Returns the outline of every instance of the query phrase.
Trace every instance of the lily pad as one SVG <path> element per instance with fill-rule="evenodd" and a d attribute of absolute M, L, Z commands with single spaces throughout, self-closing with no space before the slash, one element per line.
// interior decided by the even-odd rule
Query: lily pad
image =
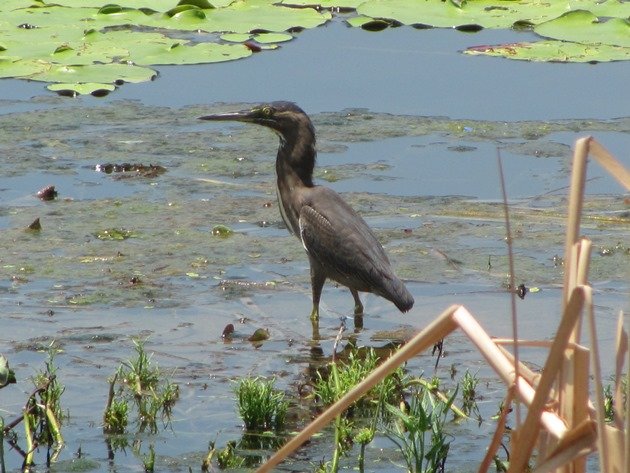
<path fill-rule="evenodd" d="M 115 90 L 116 86 L 104 83 L 59 83 L 48 85 L 46 89 L 60 93 L 62 95 L 85 95 L 90 94 L 98 96 L 106 94 Z"/>
<path fill-rule="evenodd" d="M 497 45 L 484 45 L 467 48 L 464 53 L 474 55 L 486 55 L 521 60 L 553 62 L 602 62 L 626 60 L 630 60 L 630 48 L 606 45 L 592 45 L 551 40 L 530 43 L 526 42 Z"/>
<path fill-rule="evenodd" d="M 171 38 L 162 33 L 176 30 L 243 33 L 237 42 L 244 43 L 250 40 L 253 32 L 258 43 L 271 45 L 292 39 L 291 35 L 284 32 L 293 28 L 310 28 L 323 24 L 331 18 L 330 12 L 319 12 L 312 8 L 289 8 L 269 0 L 233 1 L 183 0 L 177 4 L 174 0 L 145 1 L 141 0 L 127 0 L 118 4 L 106 4 L 102 1 L 65 0 L 24 6 L 24 2 L 10 0 L 0 4 L 0 78 L 14 77 L 76 85 L 61 89 L 55 86 L 50 89 L 90 93 L 88 83 L 109 84 L 107 89 L 102 88 L 91 90 L 113 90 L 112 86 L 121 82 L 138 82 L 150 80 L 157 75 L 153 70 L 133 67 L 139 65 L 194 64 L 234 60 L 244 58 L 252 54 L 251 48 L 246 45 L 216 43 L 216 36 L 201 38 L 212 41 L 196 43 L 179 38 Z"/>
<path fill-rule="evenodd" d="M 150 69 L 133 65 L 121 64 L 92 64 L 81 66 L 52 66 L 48 69 L 44 71 L 30 76 L 31 80 L 66 83 L 74 82 L 78 83 L 103 82 L 109 82 L 113 83 L 120 81 L 135 83 L 144 82 L 150 80 L 156 76 L 156 72 Z"/>
<path fill-rule="evenodd" d="M 618 46 L 630 47 L 630 20 L 623 18 L 612 18 L 600 21 L 598 17 L 589 11 L 581 10 L 575 10 L 564 14 L 559 17 L 535 26 L 534 31 L 538 34 L 548 38 L 587 44 L 604 44 Z"/>
<path fill-rule="evenodd" d="M 220 36 L 221 40 L 231 42 L 238 42 L 243 43 L 250 40 L 251 39 L 253 35 L 246 33 L 225 33 Z"/>
<path fill-rule="evenodd" d="M 160 45 L 154 46 L 149 45 L 147 48 L 139 48 L 131 53 L 132 62 L 142 65 L 192 64 L 218 62 L 244 58 L 252 54 L 251 50 L 241 44 L 230 44 L 202 43 L 192 46 L 188 46 L 183 42 L 172 42 L 172 44 L 164 46 Z"/>
<path fill-rule="evenodd" d="M 253 39 L 257 42 L 263 44 L 270 44 L 289 41 L 293 39 L 293 35 L 286 33 L 262 33 L 254 36 Z"/>

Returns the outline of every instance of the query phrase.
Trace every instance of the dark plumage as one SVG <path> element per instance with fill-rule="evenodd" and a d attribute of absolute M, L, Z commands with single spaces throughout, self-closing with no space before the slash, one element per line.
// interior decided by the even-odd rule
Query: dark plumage
<path fill-rule="evenodd" d="M 300 239 L 308 255 L 310 263 L 313 300 L 312 319 L 319 318 L 319 302 L 325 280 L 329 278 L 349 288 L 355 300 L 355 314 L 362 314 L 363 308 L 357 291 L 375 293 L 394 303 L 400 311 L 405 312 L 412 308 L 414 300 L 402 281 L 396 276 L 381 245 L 364 220 L 332 189 L 313 185 L 312 176 L 316 158 L 314 127 L 306 113 L 291 102 L 273 102 L 242 111 L 199 117 L 204 120 L 238 121 L 255 123 L 271 128 L 279 135 L 280 143 L 276 160 L 277 188 L 278 202 L 282 217 L 289 230 Z"/>

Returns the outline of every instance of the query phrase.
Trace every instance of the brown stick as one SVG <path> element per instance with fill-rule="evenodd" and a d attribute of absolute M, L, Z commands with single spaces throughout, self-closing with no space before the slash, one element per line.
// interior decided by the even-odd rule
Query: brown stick
<path fill-rule="evenodd" d="M 501 444 L 501 440 L 505 430 L 507 416 L 510 410 L 510 406 L 512 403 L 514 390 L 513 386 L 507 388 L 507 394 L 503 404 L 503 408 L 497 421 L 497 426 L 492 438 L 491 442 L 481 463 L 478 469 L 478 473 L 484 473 L 488 471 L 495 456 L 496 452 Z"/>
<path fill-rule="evenodd" d="M 570 282 L 574 272 L 571 262 L 576 261 L 571 258 L 574 246 L 578 239 L 580 226 L 586 171 L 586 167 L 589 145 L 592 139 L 591 137 L 585 137 L 576 141 L 571 179 L 567 227 L 566 233 L 564 263 L 565 265 L 565 273 L 563 291 L 563 300 L 562 305 L 563 309 L 567 303 L 573 287 Z"/>
<path fill-rule="evenodd" d="M 590 141 L 590 150 L 591 154 L 603 168 L 623 186 L 628 191 L 630 191 L 630 172 L 620 163 L 599 143 L 595 140 Z"/>
<path fill-rule="evenodd" d="M 513 473 L 520 473 L 525 471 L 540 429 L 541 412 L 543 412 L 555 379 L 564 359 L 564 353 L 576 321 L 581 314 L 586 294 L 591 291 L 590 287 L 580 286 L 574 290 L 566 306 L 553 344 L 544 367 L 543 372 L 536 390 L 534 397 L 528 410 L 528 414 L 524 423 L 518 434 L 518 447 L 513 453 L 508 472 Z"/>

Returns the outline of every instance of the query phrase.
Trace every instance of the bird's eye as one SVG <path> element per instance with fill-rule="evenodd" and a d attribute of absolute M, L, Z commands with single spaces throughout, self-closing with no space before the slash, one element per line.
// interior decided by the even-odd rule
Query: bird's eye
<path fill-rule="evenodd" d="M 273 113 L 273 111 L 272 107 L 266 106 L 267 107 L 263 107 L 261 111 L 262 115 L 267 118 L 271 117 Z"/>

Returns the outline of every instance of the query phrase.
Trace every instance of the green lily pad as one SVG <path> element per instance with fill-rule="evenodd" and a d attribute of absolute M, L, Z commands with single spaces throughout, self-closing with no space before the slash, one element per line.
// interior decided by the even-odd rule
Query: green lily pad
<path fill-rule="evenodd" d="M 269 44 L 289 41 L 293 39 L 293 35 L 286 33 L 262 33 L 254 36 L 253 39 L 257 42 L 261 44 Z"/>
<path fill-rule="evenodd" d="M 535 25 L 558 17 L 567 11 L 567 3 L 538 0 L 525 0 L 517 2 L 506 0 L 479 0 L 457 3 L 452 1 L 426 0 L 419 2 L 415 0 L 369 0 L 358 6 L 357 13 L 376 19 L 390 19 L 408 25 L 421 25 L 453 28 L 474 25 L 484 28 L 510 28 L 515 24 L 524 22 Z M 582 9 L 590 10 L 596 16 L 627 18 L 630 14 L 630 6 L 629 2 L 610 1 L 599 3 L 595 0 L 577 0 L 571 2 L 570 6 L 573 10 Z"/>
<path fill-rule="evenodd" d="M 48 82 L 71 83 L 109 82 L 114 83 L 121 81 L 133 83 L 145 82 L 150 80 L 156 76 L 156 72 L 150 69 L 133 65 L 121 64 L 91 64 L 93 65 L 73 66 L 52 66 L 48 69 L 42 72 L 34 74 L 29 77 L 31 80 L 35 80 Z"/>
<path fill-rule="evenodd" d="M 254 39 L 266 49 L 275 49 L 275 43 L 291 40 L 292 36 L 283 32 L 294 27 L 305 28 L 316 27 L 332 18 L 329 12 L 321 13 L 312 8 L 291 8 L 275 4 L 273 0 L 259 0 L 237 1 L 182 0 L 177 3 L 173 0 L 122 0 L 117 4 L 104 4 L 103 0 L 63 0 L 26 6 L 24 1 L 10 0 L 0 3 L 0 77 L 14 77 L 66 84 L 53 87 L 49 90 L 67 90 L 74 93 L 93 93 L 98 90 L 112 90 L 113 85 L 122 82 L 138 82 L 150 80 L 156 76 L 155 71 L 138 65 L 194 64 L 226 61 L 244 58 L 252 54 L 251 48 L 241 44 L 220 44 L 216 42 L 195 43 L 182 39 L 174 39 L 150 29 L 159 29 L 162 33 L 174 30 L 247 33 L 237 38 L 233 35 L 229 41 L 246 43 L 255 31 Z M 93 84 L 109 84 L 105 89 Z M 143 28 L 132 30 L 129 25 Z"/>
<path fill-rule="evenodd" d="M 0 56 L 0 78 L 21 77 L 28 78 L 36 74 L 44 72 L 49 64 L 42 61 L 32 60 L 22 60 L 17 57 L 5 57 Z"/>
<path fill-rule="evenodd" d="M 110 92 L 115 90 L 117 87 L 111 84 L 97 83 L 57 83 L 48 85 L 46 89 L 60 93 L 63 95 L 86 95 L 90 94 L 95 95 L 105 95 Z"/>
<path fill-rule="evenodd" d="M 548 38 L 590 44 L 604 44 L 618 46 L 630 47 L 630 20 L 623 18 L 611 18 L 607 20 L 600 21 L 598 17 L 589 11 L 581 10 L 575 10 L 564 14 L 557 18 L 537 25 L 533 30 L 538 34 Z"/>
<path fill-rule="evenodd" d="M 149 45 L 145 48 L 139 48 L 131 52 L 131 60 L 135 63 L 142 65 L 190 64 L 217 62 L 227 61 L 237 59 L 244 58 L 252 54 L 251 50 L 241 44 L 231 44 L 201 43 L 193 46 L 189 46 L 184 42 L 173 42 L 169 45 L 159 45 L 155 46 Z"/>
<path fill-rule="evenodd" d="M 254 31 L 277 32 L 283 32 L 295 27 L 312 28 L 319 26 L 330 20 L 332 16 L 330 12 L 319 12 L 311 8 L 291 8 L 280 5 L 276 5 L 268 0 L 237 0 L 227 7 L 208 11 L 207 16 L 208 24 L 203 27 L 204 31 L 247 33 Z"/>
<path fill-rule="evenodd" d="M 281 4 L 282 3 L 289 5 L 306 6 L 311 6 L 315 4 L 323 8 L 330 9 L 337 9 L 350 10 L 355 9 L 366 0 L 323 0 L 318 2 L 311 0 L 282 0 Z"/>
<path fill-rule="evenodd" d="M 494 56 L 520 60 L 555 62 L 602 62 L 626 60 L 630 60 L 630 48 L 606 45 L 592 45 L 551 40 L 528 43 L 517 43 L 489 46 L 485 45 L 472 47 L 465 50 L 465 54 Z"/>
<path fill-rule="evenodd" d="M 231 42 L 236 42 L 243 43 L 250 40 L 251 39 L 253 35 L 246 33 L 225 33 L 220 36 L 221 40 Z"/>

